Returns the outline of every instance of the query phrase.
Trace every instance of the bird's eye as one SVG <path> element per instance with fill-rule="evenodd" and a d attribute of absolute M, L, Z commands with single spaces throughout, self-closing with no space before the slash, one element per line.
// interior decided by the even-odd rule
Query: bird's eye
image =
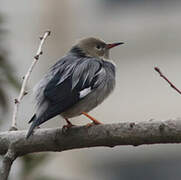
<path fill-rule="evenodd" d="M 102 46 L 98 45 L 97 44 L 96 49 L 100 50 L 102 48 L 100 47 Z"/>

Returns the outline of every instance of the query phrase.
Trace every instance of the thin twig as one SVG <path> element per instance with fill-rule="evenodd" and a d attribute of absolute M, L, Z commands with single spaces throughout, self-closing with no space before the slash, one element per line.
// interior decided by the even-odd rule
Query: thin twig
<path fill-rule="evenodd" d="M 19 96 L 14 101 L 15 104 L 14 109 L 12 120 L 12 124 L 10 130 L 17 130 L 17 125 L 16 123 L 17 119 L 17 115 L 19 107 L 20 102 L 22 99 L 27 93 L 25 90 L 26 86 L 33 69 L 34 68 L 36 64 L 39 59 L 40 55 L 42 55 L 42 47 L 46 39 L 50 34 L 51 33 L 50 31 L 46 31 L 42 37 L 40 37 L 40 42 L 36 55 L 35 55 L 32 63 L 28 70 L 26 75 L 24 76 L 22 85 Z"/>
<path fill-rule="evenodd" d="M 181 94 L 181 90 L 180 90 L 167 78 L 161 71 L 158 67 L 156 67 L 154 68 L 156 72 L 158 72 L 161 77 L 166 81 L 167 81 L 170 86 L 180 94 Z"/>
<path fill-rule="evenodd" d="M 2 163 L 2 167 L 0 172 L 0 176 L 1 180 L 7 180 L 10 172 L 11 167 L 13 163 L 16 158 L 15 154 L 14 153 L 10 148 L 5 155 L 4 155 Z"/>

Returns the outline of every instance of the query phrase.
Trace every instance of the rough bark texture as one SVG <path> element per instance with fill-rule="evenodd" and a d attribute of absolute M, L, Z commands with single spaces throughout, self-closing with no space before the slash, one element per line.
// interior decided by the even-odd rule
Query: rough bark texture
<path fill-rule="evenodd" d="M 119 145 L 131 145 L 136 146 L 144 144 L 172 143 L 181 143 L 181 120 L 177 119 L 178 120 L 158 121 L 133 122 L 129 122 L 114 124 L 108 124 L 92 126 L 92 127 L 79 126 L 69 129 L 64 133 L 61 128 L 45 129 L 37 129 L 34 134 L 27 141 L 26 137 L 25 139 L 27 131 L 9 131 L 0 133 L 0 155 L 3 155 L 7 153 L 9 148 L 13 149 L 13 153 L 15 154 L 15 157 L 24 155 L 30 153 L 36 152 L 51 151 L 61 151 L 74 149 L 79 148 L 83 148 L 100 146 L 104 146 L 113 147 Z"/>
<path fill-rule="evenodd" d="M 9 173 L 11 169 L 12 164 L 16 158 L 15 154 L 14 153 L 11 148 L 9 149 L 8 150 L 3 159 L 2 165 L 0 173 L 0 179 L 3 180 L 7 180 L 9 175 Z"/>
<path fill-rule="evenodd" d="M 7 180 L 13 162 L 18 156 L 22 156 L 29 153 L 49 151 L 60 151 L 58 152 L 79 148 L 83 148 L 101 146 L 113 147 L 119 145 L 131 145 L 136 146 L 145 144 L 172 143 L 181 143 L 181 118 L 176 120 L 158 121 L 153 120 L 142 122 L 127 122 L 123 123 L 111 124 L 97 125 L 89 127 L 84 126 L 74 127 L 63 132 L 61 128 L 45 129 L 39 129 L 35 131 L 34 135 L 27 140 L 26 135 L 27 131 L 8 131 L 0 133 L 0 155 L 4 155 L 0 175 L 0 180 Z"/>

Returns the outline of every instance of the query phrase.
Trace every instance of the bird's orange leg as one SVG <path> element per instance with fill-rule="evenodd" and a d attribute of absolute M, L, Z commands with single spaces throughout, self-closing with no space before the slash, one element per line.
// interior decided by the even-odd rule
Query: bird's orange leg
<path fill-rule="evenodd" d="M 69 118 L 64 118 L 67 123 L 67 125 L 65 125 L 64 124 L 63 129 L 67 128 L 66 129 L 72 128 L 70 127 L 75 126 L 67 119 Z"/>
<path fill-rule="evenodd" d="M 95 118 L 84 112 L 82 112 L 82 114 L 89 118 L 92 122 L 93 120 L 93 123 L 91 123 L 87 124 L 87 127 L 92 126 L 94 124 L 95 125 L 102 124 L 102 123 L 95 119 Z"/>

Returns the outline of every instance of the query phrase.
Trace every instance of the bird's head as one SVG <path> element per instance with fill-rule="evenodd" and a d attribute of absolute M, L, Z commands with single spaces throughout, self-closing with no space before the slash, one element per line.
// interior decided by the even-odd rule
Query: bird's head
<path fill-rule="evenodd" d="M 98 58 L 103 58 L 108 59 L 109 57 L 109 51 L 110 49 L 119 45 L 124 44 L 123 42 L 119 42 L 108 44 L 101 40 L 96 38 L 90 37 L 88 38 L 86 38 L 79 41 L 74 47 L 80 49 L 81 51 L 79 52 L 82 52 L 87 56 Z"/>

